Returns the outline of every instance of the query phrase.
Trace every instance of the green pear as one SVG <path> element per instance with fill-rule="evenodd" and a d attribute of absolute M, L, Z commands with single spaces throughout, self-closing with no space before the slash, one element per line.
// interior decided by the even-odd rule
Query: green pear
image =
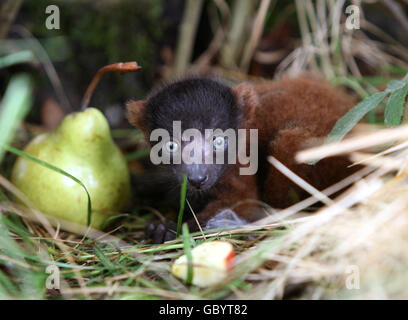
<path fill-rule="evenodd" d="M 90 195 L 92 203 L 92 211 L 91 226 L 98 229 L 112 213 L 116 213 L 125 207 L 130 195 L 130 179 L 126 160 L 112 139 L 107 121 L 103 114 L 95 108 L 89 108 L 84 111 L 68 115 L 54 132 L 39 135 L 28 144 L 24 151 L 29 154 L 47 162 L 67 172 L 81 181 L 86 187 Z M 87 210 L 88 200 L 87 195 L 83 187 L 71 179 L 61 174 L 27 159 L 20 157 L 16 162 L 12 171 L 12 181 L 40 211 L 51 216 L 85 225 L 87 224 Z"/>

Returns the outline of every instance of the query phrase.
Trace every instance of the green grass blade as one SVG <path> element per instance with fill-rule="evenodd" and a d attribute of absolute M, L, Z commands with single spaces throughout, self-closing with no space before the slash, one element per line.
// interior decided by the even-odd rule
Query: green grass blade
<path fill-rule="evenodd" d="M 140 135 L 143 136 L 139 130 L 137 129 L 112 129 L 111 132 L 112 137 L 116 139 L 121 138 L 127 138 Z"/>
<path fill-rule="evenodd" d="M 183 178 L 183 181 L 181 189 L 180 204 L 180 209 L 178 214 L 177 231 L 176 237 L 178 237 L 180 234 L 183 216 L 185 204 L 186 197 L 187 181 L 187 175 L 185 174 Z"/>
<path fill-rule="evenodd" d="M 16 298 L 17 296 L 18 298 L 18 291 L 15 285 L 0 269 L 0 299 L 4 299 L 12 297 Z"/>
<path fill-rule="evenodd" d="M 5 219 L 3 214 L 2 216 L 1 214 L 0 221 L 0 250 L 3 252 L 7 252 L 8 255 L 16 259 L 19 259 L 24 256 L 16 242 L 12 240 L 8 233 L 9 231 L 7 227 L 5 225 L 3 221 Z"/>
<path fill-rule="evenodd" d="M 146 149 L 147 150 L 142 150 L 131 153 L 126 155 L 126 160 L 130 161 L 132 160 L 136 160 L 147 157 L 150 153 L 150 150 Z"/>
<path fill-rule="evenodd" d="M 329 134 L 325 142 L 328 143 L 339 141 L 369 112 L 378 106 L 383 99 L 389 94 L 389 91 L 382 91 L 374 94 L 366 98 L 358 104 L 341 118 L 337 122 L 332 130 Z"/>
<path fill-rule="evenodd" d="M 407 73 L 408 72 L 408 68 L 407 67 L 394 65 L 390 64 L 392 65 L 387 65 L 383 67 L 384 68 L 380 71 L 380 75 L 382 73 L 390 73 L 396 75 L 403 75 Z"/>
<path fill-rule="evenodd" d="M 5 299 L 15 298 L 22 299 L 37 299 L 43 296 L 44 289 L 45 277 L 42 265 L 41 260 L 37 255 L 36 248 L 38 248 L 35 243 L 28 238 L 23 236 L 23 242 L 14 239 L 9 235 L 12 233 L 20 237 L 27 232 L 18 228 L 10 228 L 7 223 L 12 221 L 4 214 L 0 216 L 0 248 L 1 256 L 0 261 L 0 298 Z M 27 268 L 24 264 L 29 264 L 32 268 Z M 6 265 L 5 269 L 1 268 Z M 20 266 L 19 262 L 23 263 Z"/>
<path fill-rule="evenodd" d="M 339 78 L 335 78 L 330 82 L 334 85 L 344 85 L 353 89 L 354 90 L 363 98 L 367 97 L 369 94 L 362 86 L 358 81 L 359 80 L 349 77 L 343 77 Z"/>
<path fill-rule="evenodd" d="M 111 270 L 115 268 L 114 264 L 108 259 L 102 250 L 99 246 L 100 245 L 95 244 L 94 246 L 94 250 L 96 255 L 102 263 L 107 269 Z"/>
<path fill-rule="evenodd" d="M 0 189 L 0 202 L 7 201 L 8 201 L 8 199 L 4 192 Z"/>
<path fill-rule="evenodd" d="M 388 100 L 385 110 L 385 117 L 384 122 L 386 126 L 395 126 L 400 124 L 402 119 L 403 111 L 405 103 L 405 98 L 408 92 L 408 84 L 405 84 L 404 86 L 392 92 Z"/>
<path fill-rule="evenodd" d="M 189 286 L 191 284 L 193 277 L 193 261 L 192 254 L 191 249 L 192 251 L 192 246 L 190 240 L 190 235 L 188 227 L 186 223 L 184 224 L 183 225 L 183 235 L 184 251 L 186 255 L 187 259 L 187 275 L 186 282 Z"/>
<path fill-rule="evenodd" d="M 91 222 L 92 208 L 92 204 L 90 195 L 86 187 L 80 180 L 63 170 L 57 167 L 56 167 L 49 163 L 33 156 L 25 152 L 8 145 L 4 145 L 6 146 L 3 146 L 6 150 L 16 155 L 27 159 L 47 168 L 52 170 L 65 176 L 71 179 L 83 187 L 87 195 L 88 201 L 88 205 L 87 209 L 88 213 L 87 218 L 87 222 L 88 226 L 89 226 Z"/>
<path fill-rule="evenodd" d="M 17 64 L 30 62 L 34 60 L 34 56 L 31 50 L 25 50 L 19 52 L 8 55 L 0 58 L 0 68 L 3 68 L 11 66 Z"/>
<path fill-rule="evenodd" d="M 20 74 L 15 76 L 11 79 L 3 98 L 0 110 L 0 163 L 4 155 L 3 145 L 7 144 L 13 138 L 15 130 L 19 124 L 26 115 L 32 104 L 32 85 L 31 80 L 27 74 Z"/>
<path fill-rule="evenodd" d="M 377 87 L 381 85 L 387 84 L 390 80 L 390 78 L 389 77 L 373 76 L 368 76 L 364 77 L 364 76 L 355 80 L 362 84 L 368 84 L 372 86 Z"/>

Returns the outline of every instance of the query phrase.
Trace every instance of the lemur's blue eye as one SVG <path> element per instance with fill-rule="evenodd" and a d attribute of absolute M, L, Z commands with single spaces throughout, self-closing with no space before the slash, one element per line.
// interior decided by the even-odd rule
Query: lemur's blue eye
<path fill-rule="evenodd" d="M 227 139 L 221 136 L 217 136 L 219 137 L 215 137 L 213 141 L 213 146 L 214 150 L 224 150 L 226 148 L 227 144 Z"/>
<path fill-rule="evenodd" d="M 166 141 L 165 147 L 167 152 L 172 153 L 176 152 L 177 151 L 179 146 L 177 142 L 173 141 L 168 141 L 167 143 Z"/>

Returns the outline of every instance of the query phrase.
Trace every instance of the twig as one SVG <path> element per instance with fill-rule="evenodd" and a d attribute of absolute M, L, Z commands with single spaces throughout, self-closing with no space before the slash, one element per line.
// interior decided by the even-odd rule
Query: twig
<path fill-rule="evenodd" d="M 257 51 L 254 56 L 254 60 L 259 63 L 264 64 L 272 64 L 276 63 L 281 60 L 281 59 L 287 55 L 287 49 L 280 49 L 276 50 L 267 52 L 263 51 Z"/>
<path fill-rule="evenodd" d="M 274 215 L 269 216 L 255 222 L 252 224 L 260 226 L 272 224 L 278 221 L 282 221 L 286 222 L 287 218 L 311 206 L 320 200 L 316 196 L 312 196 L 301 201 L 287 208 L 280 211 Z M 328 197 L 341 190 L 360 180 L 365 176 L 373 172 L 375 169 L 371 167 L 365 167 L 337 183 L 320 192 Z"/>
<path fill-rule="evenodd" d="M 197 225 L 198 226 L 201 233 L 204 239 L 206 239 L 206 237 L 204 233 L 200 223 L 199 222 L 195 213 L 188 200 L 187 198 L 186 201 L 193 216 Z"/>
<path fill-rule="evenodd" d="M 273 165 L 275 168 L 292 181 L 306 191 L 318 199 L 326 204 L 331 204 L 332 200 L 329 198 L 323 193 L 311 185 L 288 168 L 273 156 L 270 156 L 267 158 L 269 163 Z"/>
<path fill-rule="evenodd" d="M 117 63 L 105 66 L 98 70 L 97 74 L 93 78 L 86 91 L 83 97 L 81 104 L 81 110 L 85 110 L 88 106 L 90 100 L 95 88 L 99 82 L 101 77 L 104 73 L 114 71 L 120 74 L 128 72 L 134 72 L 142 68 L 135 62 L 126 62 L 124 63 Z"/>
<path fill-rule="evenodd" d="M 295 157 L 298 162 L 302 163 L 321 158 L 347 153 L 380 145 L 394 142 L 397 140 L 404 140 L 408 138 L 408 126 L 404 125 L 393 129 L 385 129 L 358 137 L 346 139 L 340 142 L 330 144 L 312 148 L 299 152 Z"/>

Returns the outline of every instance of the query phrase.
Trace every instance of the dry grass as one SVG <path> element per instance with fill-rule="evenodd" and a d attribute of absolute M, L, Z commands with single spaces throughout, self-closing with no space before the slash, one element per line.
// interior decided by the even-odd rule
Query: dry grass
<path fill-rule="evenodd" d="M 41 256 L 22 259 L 17 256 L 0 256 L 8 265 L 22 268 L 27 272 L 44 272 L 43 268 L 53 261 L 60 268 L 63 279 L 59 296 L 66 298 L 155 298 L 178 299 L 223 298 L 276 299 L 292 297 L 301 298 L 387 298 L 408 298 L 408 255 L 406 251 L 408 221 L 407 148 L 403 146 L 390 154 L 379 156 L 352 151 L 349 155 L 357 161 L 369 162 L 370 166 L 341 183 L 338 187 L 353 183 L 349 189 L 333 201 L 325 196 L 338 189 L 333 187 L 321 193 L 306 185 L 305 189 L 312 193 L 311 198 L 272 215 L 257 223 L 236 230 L 212 233 L 207 230 L 207 241 L 221 238 L 233 242 L 237 252 L 237 266 L 226 281 L 218 286 L 204 290 L 187 286 L 172 276 L 170 272 L 171 262 L 182 253 L 183 243 L 179 240 L 161 245 L 151 245 L 129 239 L 142 228 L 142 221 L 136 222 L 131 229 L 124 224 L 110 234 L 89 230 L 82 230 L 83 236 L 79 237 L 52 227 L 39 212 L 35 212 L 36 218 L 26 210 L 13 205 L 1 204 L 1 211 L 18 213 L 30 232 L 29 241 L 41 248 Z M 327 199 L 325 206 L 313 213 L 302 212 L 303 208 L 323 198 Z M 20 244 L 27 235 L 23 236 L 11 228 L 9 235 L 18 243 L 19 250 L 27 253 L 27 249 Z M 362 137 L 356 136 L 339 143 L 339 152 L 349 153 L 340 146 L 351 145 Z M 304 154 L 309 154 L 308 160 L 321 156 L 326 146 Z M 404 140 L 406 127 L 394 129 L 401 132 L 401 139 L 396 135 L 390 136 L 393 141 Z M 391 143 L 387 129 L 375 132 L 375 137 L 382 133 L 384 141 Z M 12 188 L 3 177 L 0 184 L 7 189 Z M 346 289 L 349 281 L 360 288 Z M 202 241 L 202 236 L 197 234 L 193 244 Z M 359 147 L 364 150 L 374 145 L 368 143 Z M 291 173 L 285 172 L 301 184 Z M 374 133 L 367 133 L 364 139 L 368 137 Z"/>
<path fill-rule="evenodd" d="M 237 255 L 236 267 L 224 283 L 204 290 L 185 284 L 171 275 L 171 263 L 183 253 L 183 239 L 160 245 L 151 245 L 142 241 L 144 223 L 154 215 L 140 216 L 130 214 L 110 231 L 102 232 L 51 219 L 39 212 L 0 174 L 0 298 L 40 299 L 44 298 L 127 299 L 205 299 L 356 298 L 381 298 L 408 299 L 408 254 L 406 250 L 408 243 L 407 126 L 391 129 L 375 129 L 362 125 L 355 136 L 335 145 L 329 145 L 299 153 L 298 160 L 306 161 L 340 153 L 348 155 L 352 161 L 367 165 L 363 170 L 325 190 L 318 191 L 288 170 L 275 159 L 269 158 L 270 162 L 310 193 L 311 197 L 283 210 L 276 212 L 265 205 L 264 209 L 269 215 L 256 223 L 234 230 L 226 231 L 206 230 L 206 241 L 221 239 L 229 241 L 234 245 Z M 328 79 L 351 77 L 352 88 L 363 96 L 374 87 L 359 85 L 360 71 L 356 63 L 356 57 L 376 68 L 385 64 L 407 67 L 408 58 L 404 49 L 362 18 L 362 31 L 347 32 L 341 19 L 342 1 L 308 1 L 296 1 L 302 42 L 281 64 L 279 72 L 295 75 L 306 70 L 321 70 Z M 47 290 L 45 286 L 48 275 L 45 269 L 50 265 L 57 266 L 61 274 L 60 290 Z M 334 200 L 328 197 L 347 186 L 351 188 Z M 18 197 L 25 201 L 29 209 L 12 202 L 11 197 Z M 376 33 L 381 40 L 374 41 L 365 35 L 366 30 Z M 193 234 L 192 244 L 196 245 L 203 241 L 203 235 Z M 326 205 L 311 213 L 309 207 L 320 201 Z M 346 284 L 359 285 L 359 289 L 348 289 Z"/>
<path fill-rule="evenodd" d="M 348 4 L 343 1 L 329 1 L 295 0 L 296 8 L 302 40 L 302 45 L 297 47 L 281 62 L 276 76 L 287 75 L 295 76 L 305 71 L 309 71 L 323 73 L 328 80 L 338 77 L 345 77 L 350 75 L 359 79 L 362 75 L 356 59 L 363 61 L 373 70 L 381 70 L 384 66 L 392 64 L 408 67 L 408 56 L 406 48 L 379 28 L 367 21 L 360 5 L 360 20 L 359 29 L 348 29 L 346 25 L 346 19 L 350 16 L 344 13 Z M 355 1 L 355 4 L 371 3 L 371 1 Z M 373 40 L 372 34 L 378 39 Z"/>

